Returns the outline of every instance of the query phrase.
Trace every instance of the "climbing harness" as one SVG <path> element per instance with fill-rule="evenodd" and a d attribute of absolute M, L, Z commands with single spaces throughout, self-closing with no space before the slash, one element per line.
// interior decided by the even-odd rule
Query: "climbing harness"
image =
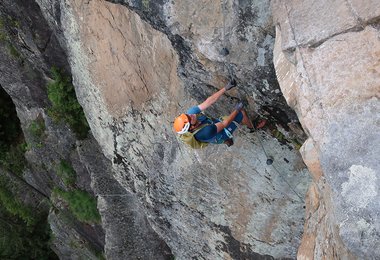
<path fill-rule="evenodd" d="M 223 129 L 227 136 L 231 139 L 233 138 L 233 136 L 230 131 L 226 128 Z"/>
<path fill-rule="evenodd" d="M 194 149 L 198 149 L 205 148 L 208 144 L 209 143 L 199 141 L 194 137 L 198 132 L 208 125 L 206 122 L 205 124 L 201 125 L 195 130 L 192 132 L 187 132 L 180 135 L 179 134 L 179 138 L 181 141 L 189 146 Z"/>

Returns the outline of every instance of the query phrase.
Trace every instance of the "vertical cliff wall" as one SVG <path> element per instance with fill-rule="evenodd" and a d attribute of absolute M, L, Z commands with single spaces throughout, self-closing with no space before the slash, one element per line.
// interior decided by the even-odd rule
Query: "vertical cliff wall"
<path fill-rule="evenodd" d="M 165 241 L 178 259 L 202 258 L 207 259 L 230 259 L 280 257 L 294 258 L 301 239 L 304 214 L 304 195 L 309 183 L 309 176 L 300 156 L 295 150 L 292 142 L 285 141 L 296 137 L 288 125 L 297 130 L 296 117 L 281 95 L 273 73 L 272 52 L 274 37 L 268 1 L 254 3 L 250 1 L 225 1 L 226 17 L 220 3 L 201 1 L 192 3 L 161 1 L 121 1 L 116 4 L 103 1 L 57 1 L 53 4 L 40 0 L 40 5 L 47 18 L 56 29 L 67 49 L 78 98 L 84 109 L 92 131 L 106 157 L 112 162 L 115 179 L 138 200 L 152 227 Z M 200 102 L 227 82 L 229 74 L 226 62 L 239 82 L 239 90 L 224 98 L 210 110 L 214 114 L 224 114 L 231 110 L 240 95 L 246 97 L 252 105 L 248 109 L 250 113 L 265 112 L 271 122 L 271 129 L 283 132 L 282 143 L 270 135 L 270 129 L 252 134 L 243 129 L 238 133 L 234 147 L 212 146 L 203 151 L 193 151 L 180 144 L 171 129 L 173 118 L 182 111 Z M 222 56 L 219 51 L 225 44 L 231 50 L 228 58 Z M 271 166 L 266 165 L 266 153 L 274 157 L 275 163 Z M 108 242 L 121 235 L 109 229 Z M 117 258 L 110 249 L 106 254 L 111 260 Z M 104 208 L 109 208 L 103 197 L 98 195 Z"/>
<path fill-rule="evenodd" d="M 296 111 L 309 137 L 300 150 L 302 155 L 312 174 L 314 183 L 308 193 L 307 219 L 303 241 L 298 254 L 298 259 L 332 259 L 343 258 L 376 259 L 380 257 L 379 189 L 380 185 L 378 156 L 380 151 L 379 119 L 380 53 L 379 27 L 380 9 L 377 1 L 350 1 L 274 1 L 272 6 L 277 27 L 277 31 L 274 62 L 281 88 L 287 101 Z"/>
<path fill-rule="evenodd" d="M 52 67 L 58 67 L 69 78 L 71 70 L 66 55 L 66 45 L 61 33 L 59 19 L 54 20 L 51 28 L 44 17 L 39 5 L 32 1 L 1 1 L 0 9 L 0 86 L 14 104 L 24 134 L 13 142 L 25 142 L 25 161 L 23 154 L 17 154 L 7 158 L 5 165 L 17 165 L 21 172 L 13 172 L 13 167 L 6 168 L 2 160 L 0 166 L 0 175 L 3 186 L 12 187 L 12 199 L 23 202 L 16 205 L 24 209 L 33 208 L 32 218 L 43 214 L 45 218 L 37 221 L 48 221 L 51 231 L 44 237 L 39 236 L 34 226 L 23 226 L 26 239 L 34 240 L 30 252 L 26 252 L 26 257 L 40 258 L 33 254 L 43 245 L 48 245 L 49 233 L 51 237 L 51 247 L 60 259 L 102 259 L 104 247 L 111 249 L 116 259 L 141 257 L 145 259 L 167 259 L 171 254 L 170 250 L 151 228 L 137 202 L 112 176 L 111 162 L 105 158 L 90 132 L 78 141 L 74 129 L 63 120 L 59 121 L 53 119 L 50 112 L 52 104 L 48 97 L 47 85 L 53 81 Z M 92 196 L 109 194 L 111 189 L 115 196 L 104 196 L 98 203 L 99 210 L 102 215 L 102 223 L 86 223 L 77 219 L 70 211 L 67 202 L 52 195 L 57 188 L 67 191 L 80 190 Z M 20 241 L 12 245 L 3 252 L 4 243 L 0 245 L 2 258 L 18 258 Z M 61 163 L 65 162 L 65 169 L 75 176 L 75 180 L 70 180 L 59 171 Z M 47 14 L 60 14 L 56 4 L 49 1 Z M 1 103 L 1 113 L 11 114 L 12 105 L 8 107 Z M 118 229 L 119 236 L 108 239 L 108 233 Z M 46 252 L 45 256 L 50 258 L 55 256 Z M 17 218 L 13 215 L 11 223 L 15 223 Z M 1 130 L 15 130 L 7 126 Z M 2 204 L 5 197 L 2 189 Z M 107 207 L 103 207 L 103 201 L 107 202 Z M 9 122 L 1 122 L 2 127 Z M 4 218 L 3 204 L 1 214 Z M 4 184 L 4 176 L 8 181 Z M 29 237 L 29 229 L 33 236 Z M 69 87 L 66 83 L 63 88 Z"/>
<path fill-rule="evenodd" d="M 8 93 L 16 108 L 25 140 L 25 162 L 20 161 L 24 156 L 7 158 L 7 163 L 11 164 L 18 163 L 22 166 L 18 178 L 24 182 L 23 189 L 13 195 L 15 199 L 21 194 L 24 203 L 21 207 L 33 207 L 33 216 L 37 216 L 43 212 L 49 215 L 49 222 L 52 233 L 58 239 L 52 239 L 51 247 L 56 252 L 57 256 L 63 258 L 68 257 L 77 258 L 83 255 L 90 258 L 94 258 L 97 252 L 102 252 L 104 244 L 104 234 L 100 226 L 95 224 L 90 226 L 78 221 L 60 204 L 50 199 L 53 188 L 64 188 L 65 186 L 57 173 L 57 167 L 62 160 L 72 163 L 79 176 L 75 186 L 91 193 L 89 172 L 82 168 L 76 150 L 76 138 L 74 132 L 62 123 L 53 122 L 47 111 L 50 106 L 46 86 L 52 79 L 51 69 L 54 65 L 69 73 L 70 71 L 64 51 L 59 44 L 55 35 L 45 20 L 38 5 L 32 1 L 2 1 L 0 5 L 1 34 L 0 47 L 0 85 Z M 1 165 L 0 172 L 2 177 L 8 174 Z M 76 244 L 81 243 L 80 247 L 71 247 L 67 244 Z M 25 227 L 26 230 L 30 229 L 34 232 L 39 232 L 33 227 Z M 34 255 L 27 252 L 30 257 L 43 257 Z M 14 244 L 15 254 L 19 249 Z M 12 183 L 7 182 L 8 187 L 12 187 Z M 48 241 L 35 241 L 36 244 Z M 12 256 L 1 254 L 4 258 Z M 13 175 L 18 174 L 11 171 Z M 49 212 L 49 208 L 54 210 Z"/>
<path fill-rule="evenodd" d="M 55 209 L 50 211 L 49 221 L 56 238 L 52 246 L 61 259 L 97 258 L 104 248 L 106 259 L 169 259 L 172 253 L 179 259 L 250 259 L 297 258 L 301 259 L 378 258 L 379 202 L 378 194 L 379 114 L 378 92 L 379 82 L 379 9 L 374 1 L 268 1 L 231 0 L 219 1 L 80 0 L 36 0 L 36 2 L 4 1 L 0 3 L 0 86 L 8 93 L 16 107 L 26 141 L 32 145 L 26 153 L 28 165 L 22 177 L 48 198 L 54 187 L 69 189 L 57 172 L 57 165 L 63 160 L 69 161 L 79 177 L 74 185 L 97 198 L 102 224 L 86 224 L 76 221 L 67 222 L 67 205 L 61 200 L 51 199 Z M 173 118 L 191 106 L 198 104 L 227 83 L 232 75 L 238 82 L 238 88 L 225 95 L 208 111 L 212 116 L 226 115 L 241 98 L 247 99 L 247 110 L 252 117 L 258 114 L 269 119 L 265 129 L 250 133 L 243 127 L 235 134 L 235 146 L 215 145 L 199 151 L 191 150 L 178 141 L 171 128 Z M 55 65 L 72 74 L 76 95 L 85 112 L 91 131 L 86 139 L 78 140 L 69 124 L 55 122 L 48 111 L 51 106 L 45 85 L 53 79 L 51 68 Z M 42 122 L 45 127 L 40 141 L 28 129 L 33 122 Z M 266 165 L 267 156 L 273 157 L 274 164 Z M 229 55 L 222 52 L 223 47 L 228 49 Z M 306 143 L 302 127 L 308 136 Z M 298 151 L 301 142 L 302 159 Z"/>

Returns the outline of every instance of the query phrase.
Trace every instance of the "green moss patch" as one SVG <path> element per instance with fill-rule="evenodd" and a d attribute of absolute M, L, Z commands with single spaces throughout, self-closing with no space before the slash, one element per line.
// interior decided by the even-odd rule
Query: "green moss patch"
<path fill-rule="evenodd" d="M 89 127 L 82 108 L 78 102 L 76 98 L 75 89 L 71 83 L 71 79 L 67 76 L 60 70 L 56 68 L 52 68 L 53 81 L 49 83 L 47 87 L 48 91 L 48 97 L 52 104 L 51 108 L 48 110 L 48 114 L 56 121 L 63 121 L 67 123 L 73 130 L 76 134 L 77 138 L 82 139 L 86 138 L 89 130 Z"/>
<path fill-rule="evenodd" d="M 66 160 L 61 160 L 57 167 L 57 175 L 60 176 L 66 187 L 71 187 L 75 185 L 76 180 L 76 176 L 77 176 L 75 171 L 69 162 L 65 161 Z"/>
<path fill-rule="evenodd" d="M 88 192 L 80 190 L 69 191 L 65 191 L 58 189 L 54 189 L 54 193 L 58 195 L 62 198 L 68 203 L 68 207 L 71 212 L 79 221 L 90 224 L 96 223 L 100 223 L 101 218 L 99 213 L 97 209 L 97 203 L 95 199 Z"/>

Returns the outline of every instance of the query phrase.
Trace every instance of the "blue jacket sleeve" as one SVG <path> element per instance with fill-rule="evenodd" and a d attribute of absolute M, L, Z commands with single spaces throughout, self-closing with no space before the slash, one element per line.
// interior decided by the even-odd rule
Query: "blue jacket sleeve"
<path fill-rule="evenodd" d="M 190 108 L 189 108 L 186 113 L 187 114 L 197 114 L 201 112 L 201 111 L 198 106 L 194 106 Z"/>

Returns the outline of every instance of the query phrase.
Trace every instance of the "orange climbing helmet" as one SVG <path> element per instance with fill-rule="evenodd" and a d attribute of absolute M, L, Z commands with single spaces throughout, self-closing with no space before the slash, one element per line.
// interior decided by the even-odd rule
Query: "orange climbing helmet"
<path fill-rule="evenodd" d="M 179 134 L 183 134 L 187 132 L 189 130 L 190 126 L 190 118 L 185 114 L 181 114 L 181 115 L 177 117 L 174 121 L 174 130 Z"/>

